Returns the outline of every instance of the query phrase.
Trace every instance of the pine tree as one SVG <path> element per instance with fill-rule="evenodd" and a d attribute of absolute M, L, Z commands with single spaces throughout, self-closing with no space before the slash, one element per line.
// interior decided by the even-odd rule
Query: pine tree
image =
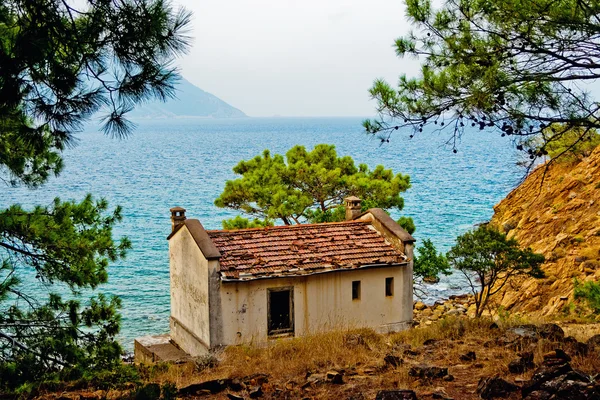
<path fill-rule="evenodd" d="M 84 122 L 97 112 L 104 112 L 103 129 L 107 135 L 126 136 L 133 128 L 125 117 L 135 104 L 156 97 L 163 100 L 173 96 L 178 73 L 171 65 L 173 58 L 188 49 L 186 31 L 191 15 L 184 10 L 175 11 L 163 0 L 99 0 L 83 2 L 50 0 L 10 0 L 0 3 L 0 178 L 7 186 L 20 185 L 35 187 L 42 184 L 52 175 L 59 175 L 63 165 L 61 153 L 65 148 L 76 144 L 76 135 Z M 128 239 L 112 240 L 112 228 L 121 218 L 120 208 L 109 211 L 107 202 L 88 196 L 81 202 L 55 200 L 51 206 L 27 209 L 14 205 L 0 211 L 0 391 L 14 389 L 25 383 L 54 377 L 77 378 L 84 373 L 113 367 L 120 362 L 121 348 L 115 338 L 120 326 L 119 299 L 89 292 L 108 280 L 107 264 L 123 256 L 130 245 Z M 26 290 L 33 282 L 24 282 L 33 275 L 49 293 L 39 298 Z"/>
<path fill-rule="evenodd" d="M 379 119 L 364 122 L 367 132 L 380 135 L 382 141 L 388 140 L 393 132 L 408 130 L 410 136 L 419 134 L 428 126 L 448 134 L 448 142 L 456 153 L 458 140 L 467 128 L 496 131 L 502 135 L 512 137 L 518 149 L 524 151 L 531 167 L 538 158 L 547 154 L 553 142 L 568 142 L 565 153 L 586 139 L 590 131 L 600 127 L 600 109 L 587 84 L 600 78 L 600 23 L 598 19 L 600 5 L 597 1 L 543 0 L 524 2 L 517 0 L 450 0 L 436 8 L 431 0 L 406 0 L 407 16 L 415 30 L 395 42 L 396 53 L 401 57 L 418 57 L 422 62 L 420 74 L 415 77 L 401 76 L 397 88 L 382 80 L 376 80 L 370 92 L 378 104 Z M 536 147 L 527 146 L 533 136 L 540 138 Z M 549 127 L 555 132 L 551 135 L 541 133 Z"/>

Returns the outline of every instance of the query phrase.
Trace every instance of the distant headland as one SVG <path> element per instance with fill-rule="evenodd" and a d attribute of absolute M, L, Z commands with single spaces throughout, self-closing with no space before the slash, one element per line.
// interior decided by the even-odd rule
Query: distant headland
<path fill-rule="evenodd" d="M 137 105 L 128 115 L 133 119 L 159 119 L 188 117 L 201 118 L 246 118 L 247 116 L 244 112 L 232 106 L 214 95 L 203 90 L 194 85 L 182 77 L 176 86 L 176 97 L 165 102 L 156 100 Z"/>

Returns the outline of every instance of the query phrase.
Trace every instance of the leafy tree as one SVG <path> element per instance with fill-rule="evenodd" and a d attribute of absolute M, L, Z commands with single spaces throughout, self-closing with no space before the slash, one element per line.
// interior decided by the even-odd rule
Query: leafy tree
<path fill-rule="evenodd" d="M 418 284 L 424 281 L 435 282 L 439 280 L 440 274 L 448 275 L 451 274 L 448 259 L 442 253 L 438 253 L 433 243 L 430 239 L 425 239 L 422 245 L 416 248 L 417 254 L 414 259 L 413 275 Z"/>
<path fill-rule="evenodd" d="M 238 210 L 256 219 L 251 223 L 255 226 L 267 224 L 274 220 L 278 220 L 287 225 L 295 223 L 341 221 L 345 218 L 343 199 L 351 194 L 363 199 L 361 206 L 365 208 L 378 207 L 385 209 L 402 210 L 404 202 L 400 194 L 410 187 L 410 181 L 408 175 L 396 174 L 380 165 L 371 171 L 364 163 L 356 167 L 352 158 L 348 156 L 338 157 L 333 145 L 319 144 L 309 153 L 304 146 L 295 146 L 287 152 L 285 158 L 278 154 L 272 155 L 268 150 L 250 160 L 238 163 L 232 170 L 241 178 L 227 181 L 223 192 L 215 201 L 216 206 Z M 249 223 L 243 218 L 223 221 L 224 228 L 247 227 Z M 409 228 L 413 220 L 405 217 L 402 222 Z"/>
<path fill-rule="evenodd" d="M 125 115 L 134 105 L 151 97 L 164 99 L 173 95 L 176 70 L 169 65 L 174 57 L 187 49 L 185 32 L 190 16 L 184 10 L 176 12 L 162 0 L 115 1 L 105 0 L 83 2 L 30 0 L 10 0 L 0 3 L 0 179 L 8 185 L 38 186 L 60 172 L 63 164 L 61 153 L 66 147 L 76 145 L 76 132 L 96 111 L 105 110 L 103 129 L 106 134 L 121 136 L 129 133 L 132 127 Z M 118 364 L 121 348 L 114 338 L 119 329 L 119 299 L 98 293 L 86 302 L 81 299 L 107 280 L 107 263 L 124 256 L 131 243 L 125 238 L 117 241 L 112 240 L 112 228 L 121 218 L 120 208 L 110 211 L 106 202 L 88 196 L 81 202 L 55 200 L 51 206 L 25 209 L 16 204 L 0 211 L 0 391 L 15 388 L 27 381 L 46 379 L 55 375 L 65 378 L 74 378 L 86 371 L 97 371 Z M 26 280 L 35 277 L 39 282 L 38 287 L 47 289 L 49 295 L 43 296 L 26 291 L 34 285 Z"/>
<path fill-rule="evenodd" d="M 482 225 L 473 231 L 467 232 L 456 239 L 456 244 L 449 252 L 447 256 L 449 261 L 452 266 L 463 273 L 469 283 L 470 287 L 475 299 L 476 309 L 476 316 L 480 317 L 488 302 L 490 297 L 499 292 L 512 277 L 524 275 L 540 278 L 545 275 L 539 266 L 544 262 L 544 256 L 533 252 L 529 248 L 524 250 L 520 248 L 518 242 L 514 239 L 507 239 L 506 235 L 487 225 Z"/>
<path fill-rule="evenodd" d="M 412 137 L 429 125 L 449 134 L 449 142 L 456 152 L 457 140 L 467 126 L 494 130 L 513 137 L 518 149 L 526 151 L 532 166 L 537 157 L 547 154 L 546 143 L 558 141 L 569 132 L 582 138 L 591 130 L 600 127 L 600 107 L 587 88 L 587 83 L 600 78 L 600 22 L 597 17 L 600 12 L 600 2 L 584 0 L 538 0 L 525 3 L 519 0 L 482 1 L 476 0 L 449 0 L 436 9 L 430 0 L 406 0 L 407 17 L 416 30 L 395 41 L 396 55 L 418 57 L 422 62 L 420 75 L 413 78 L 401 75 L 398 87 L 394 88 L 383 80 L 376 80 L 369 92 L 378 103 L 379 120 L 365 121 L 366 131 L 379 134 L 384 142 L 397 129 L 410 128 Z M 526 147 L 527 137 L 539 136 L 543 143 L 537 148 Z M 541 135 L 542 131 L 553 124 L 560 124 L 561 128 L 551 136 Z"/>

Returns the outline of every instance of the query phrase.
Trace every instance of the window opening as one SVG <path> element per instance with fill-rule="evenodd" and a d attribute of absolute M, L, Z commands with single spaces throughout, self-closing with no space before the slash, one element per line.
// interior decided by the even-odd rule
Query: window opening
<path fill-rule="evenodd" d="M 352 284 L 352 299 L 355 300 L 359 300 L 360 298 L 361 292 L 361 282 L 359 281 L 353 281 Z"/>
<path fill-rule="evenodd" d="M 293 313 L 293 288 L 286 287 L 288 288 L 276 288 L 268 289 L 268 335 L 275 335 L 294 332 Z"/>
<path fill-rule="evenodd" d="M 386 297 L 393 296 L 393 284 L 394 278 L 392 277 L 387 277 L 385 281 L 385 293 Z"/>

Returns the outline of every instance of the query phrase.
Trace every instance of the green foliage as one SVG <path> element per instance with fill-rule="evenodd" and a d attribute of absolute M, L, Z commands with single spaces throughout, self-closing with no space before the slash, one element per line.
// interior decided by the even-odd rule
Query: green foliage
<path fill-rule="evenodd" d="M 425 239 L 422 245 L 416 248 L 417 254 L 414 259 L 413 276 L 416 281 L 427 280 L 435 281 L 439 279 L 440 274 L 450 275 L 450 268 L 448 260 L 442 253 L 438 253 L 433 243 L 430 239 Z"/>
<path fill-rule="evenodd" d="M 345 212 L 342 204 L 345 197 L 353 195 L 363 199 L 362 207 L 403 210 L 404 202 L 400 194 L 410 187 L 409 176 L 394 173 L 380 165 L 371 171 L 365 164 L 356 165 L 350 156 L 338 157 L 333 145 L 319 144 L 309 153 L 304 146 L 295 146 L 287 152 L 285 157 L 276 153 L 273 157 L 268 150 L 250 160 L 238 163 L 232 170 L 242 178 L 226 181 L 224 192 L 215 200 L 215 205 L 238 210 L 256 219 L 252 222 L 243 222 L 240 216 L 234 220 L 224 221 L 223 226 L 258 226 L 276 220 L 281 220 L 283 224 L 328 222 L 344 220 Z"/>
<path fill-rule="evenodd" d="M 416 231 L 416 227 L 412 218 L 411 217 L 401 216 L 397 221 L 397 223 L 409 233 L 412 234 Z"/>
<path fill-rule="evenodd" d="M 581 299 L 585 301 L 595 314 L 600 314 L 600 284 L 592 281 L 588 281 L 582 284 L 575 278 L 574 291 L 574 297 L 577 299 Z"/>
<path fill-rule="evenodd" d="M 555 124 L 545 129 L 543 133 L 545 138 L 545 149 L 552 160 L 557 158 L 563 162 L 573 162 L 590 155 L 593 150 L 600 144 L 600 136 L 595 129 L 586 130 L 582 128 L 577 128 L 567 129 L 564 125 Z"/>
<path fill-rule="evenodd" d="M 164 100 L 174 95 L 174 84 L 178 77 L 171 60 L 186 51 L 188 38 L 184 35 L 191 15 L 182 9 L 175 12 L 165 0 L 113 1 L 103 0 L 91 2 L 28 0 L 7 0 L 0 5 L 0 180 L 8 185 L 39 186 L 62 169 L 62 150 L 76 143 L 75 133 L 96 111 L 105 110 L 103 129 L 106 134 L 122 136 L 130 132 L 132 126 L 124 117 L 136 104 L 153 97 Z M 106 201 L 87 196 L 81 203 L 56 201 L 50 206 L 26 210 L 17 204 L 0 211 L 0 391 L 26 395 L 41 381 L 50 386 L 62 379 L 85 380 L 90 372 L 99 373 L 117 368 L 120 364 L 121 348 L 115 339 L 120 323 L 120 299 L 92 292 L 108 279 L 107 264 L 123 257 L 130 244 L 128 240 L 112 241 L 112 227 L 121 219 L 120 208 L 109 213 Z M 33 296 L 28 290 L 35 286 L 48 290 L 47 296 Z M 38 282 L 25 281 L 25 277 L 34 277 Z M 83 293 L 92 298 L 84 302 Z"/>
<path fill-rule="evenodd" d="M 51 207 L 36 207 L 30 212 L 15 204 L 0 214 L 0 260 L 0 309 L 0 382 L 12 391 L 25 382 L 58 376 L 62 379 L 78 379 L 87 371 L 113 368 L 120 363 L 121 348 L 114 338 L 119 331 L 120 316 L 118 310 L 121 304 L 119 299 L 99 294 L 82 303 L 79 294 L 82 289 L 93 289 L 108 280 L 107 268 L 109 262 L 124 256 L 131 243 L 126 238 L 117 243 L 112 240 L 112 226 L 121 219 L 120 208 L 109 214 L 106 200 L 95 201 L 88 195 L 81 203 L 65 202 L 56 199 Z M 49 291 L 47 298 L 32 297 L 27 291 L 27 282 L 22 282 L 22 274 L 28 270 L 35 272 L 35 276 Z M 66 300 L 61 293 L 69 293 Z"/>
<path fill-rule="evenodd" d="M 103 129 L 106 134 L 126 135 L 132 128 L 125 115 L 137 104 L 154 96 L 164 100 L 174 95 L 174 84 L 178 77 L 171 63 L 174 57 L 186 51 L 188 40 L 185 34 L 191 15 L 183 10 L 175 11 L 163 0 L 148 0 L 116 2 L 105 0 L 90 2 L 30 0 L 7 0 L 0 5 L 0 164 L 4 177 L 0 178 L 11 184 L 23 183 L 32 186 L 40 185 L 52 174 L 58 174 L 62 168 L 61 151 L 66 147 L 75 143 L 74 133 L 98 110 L 105 110 Z"/>
<path fill-rule="evenodd" d="M 506 235 L 487 225 L 482 225 L 473 231 L 467 232 L 456 239 L 456 245 L 448 252 L 447 256 L 450 263 L 454 268 L 462 272 L 468 281 L 476 302 L 476 316 L 480 317 L 488 302 L 490 297 L 499 292 L 512 276 L 525 275 L 540 278 L 545 275 L 539 266 L 544 262 L 544 256 L 533 252 L 529 248 L 524 250 L 520 248 L 518 242 L 514 239 L 508 239 Z"/>
<path fill-rule="evenodd" d="M 394 43 L 397 56 L 418 58 L 423 63 L 417 77 L 401 76 L 397 88 L 378 78 L 369 91 L 378 104 L 379 119 L 364 122 L 367 132 L 380 135 L 382 141 L 387 141 L 393 132 L 407 128 L 411 136 L 430 126 L 451 136 L 448 142 L 454 149 L 466 126 L 492 130 L 514 137 L 518 149 L 525 151 L 531 167 L 538 156 L 546 155 L 544 129 L 553 124 L 562 124 L 581 140 L 588 130 L 600 127 L 600 112 L 586 82 L 600 78 L 599 24 L 600 3 L 595 1 L 543 0 L 525 3 L 519 0 L 482 1 L 478 0 L 461 0 L 435 3 L 428 0 L 405 0 L 407 17 L 414 30 Z M 522 144 L 535 136 L 544 143 L 535 150 Z"/>
<path fill-rule="evenodd" d="M 244 218 L 240 216 L 236 216 L 235 218 L 224 220 L 222 222 L 223 229 L 228 230 L 240 229 L 257 228 L 268 226 L 272 226 L 274 224 L 268 220 L 263 220 L 255 219 L 251 220 Z"/>

